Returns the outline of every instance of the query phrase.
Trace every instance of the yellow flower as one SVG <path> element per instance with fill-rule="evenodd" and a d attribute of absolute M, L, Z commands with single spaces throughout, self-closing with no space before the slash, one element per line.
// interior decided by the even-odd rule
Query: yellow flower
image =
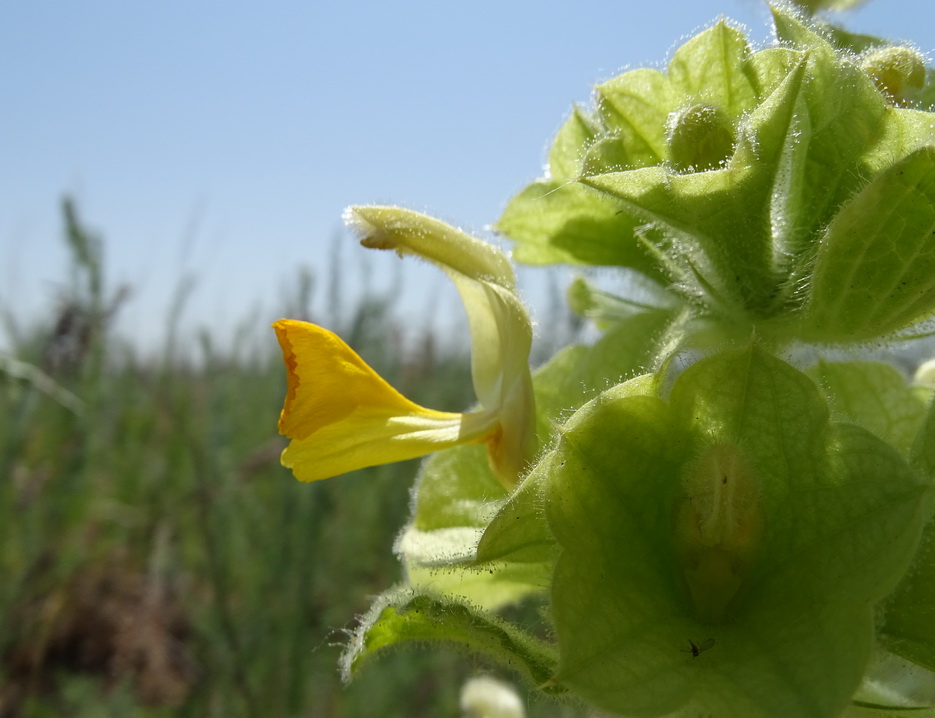
<path fill-rule="evenodd" d="M 507 489 L 513 487 L 535 451 L 534 400 L 528 362 L 532 334 L 529 318 L 516 294 L 515 279 L 509 261 L 499 250 L 439 221 L 415 212 L 393 207 L 351 207 L 344 216 L 349 226 L 359 234 L 363 246 L 419 256 L 444 269 L 459 291 L 466 310 L 472 338 L 472 379 L 480 408 L 468 413 L 442 412 L 419 406 L 398 393 L 336 335 L 311 323 L 283 319 L 274 324 L 288 372 L 288 389 L 279 424 L 280 433 L 292 440 L 281 456 L 283 465 L 292 469 L 296 478 L 305 481 L 323 479 L 360 468 L 410 459 L 457 445 L 486 443 L 491 468 Z"/>

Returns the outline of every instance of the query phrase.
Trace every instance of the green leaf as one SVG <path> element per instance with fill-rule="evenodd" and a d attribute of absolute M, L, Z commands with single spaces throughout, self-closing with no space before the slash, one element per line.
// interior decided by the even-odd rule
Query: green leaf
<path fill-rule="evenodd" d="M 458 527 L 483 528 L 492 516 L 490 503 L 506 498 L 506 491 L 490 470 L 484 448 L 479 446 L 463 446 L 437 453 L 427 459 L 417 480 L 414 525 L 418 530 L 425 531 Z"/>
<path fill-rule="evenodd" d="M 931 483 L 935 484 L 935 399 L 930 399 L 925 418 L 912 448 L 911 459 L 913 464 Z M 931 397 L 931 390 L 915 387 L 918 393 L 926 392 Z"/>
<path fill-rule="evenodd" d="M 755 103 L 756 93 L 748 75 L 747 61 L 751 53 L 750 47 L 743 33 L 721 20 L 711 28 L 694 36 L 676 50 L 668 66 L 668 79 L 684 104 L 699 103 L 713 104 L 737 117 L 746 111 Z M 691 98 L 688 103 L 683 98 Z"/>
<path fill-rule="evenodd" d="M 775 298 L 777 281 L 772 244 L 771 198 L 783 167 L 782 159 L 787 146 L 793 142 L 796 101 L 803 79 L 804 67 L 801 63 L 752 114 L 743 128 L 735 154 L 725 169 L 685 174 L 675 173 L 659 167 L 591 176 L 581 179 L 584 184 L 607 193 L 621 201 L 621 210 L 662 226 L 667 234 L 683 241 L 686 253 L 680 258 L 673 247 L 661 246 L 661 250 L 685 266 L 684 277 L 698 273 L 713 294 L 705 302 L 726 311 L 738 305 L 765 312 Z"/>
<path fill-rule="evenodd" d="M 810 379 L 781 361 L 754 348 L 711 356 L 690 367 L 676 380 L 669 402 L 616 387 L 590 402 L 564 426 L 546 491 L 546 516 L 562 551 L 554 574 L 552 612 L 561 650 L 556 680 L 606 710 L 637 715 L 661 715 L 690 706 L 695 714 L 725 716 L 831 716 L 843 710 L 860 680 L 873 643 L 873 607 L 903 574 L 919 537 L 925 490 L 896 451 L 858 426 L 830 423 L 824 400 Z M 692 545 L 694 520 L 723 521 L 718 541 Z"/>
<path fill-rule="evenodd" d="M 412 522 L 403 530 L 394 547 L 404 566 L 409 585 L 461 597 L 484 607 L 494 608 L 518 601 L 529 592 L 525 581 L 516 584 L 522 577 L 498 575 L 472 570 L 477 545 L 484 530 L 506 498 L 507 493 L 491 472 L 483 446 L 465 446 L 437 453 L 425 461 L 416 486 L 415 510 Z"/>
<path fill-rule="evenodd" d="M 632 218 L 617 214 L 614 205 L 599 194 L 582 187 L 573 182 L 581 173 L 583 160 L 598 131 L 593 121 L 576 108 L 559 131 L 549 153 L 549 177 L 530 184 L 509 203 L 495 229 L 518 243 L 514 256 L 519 261 L 532 264 L 565 263 L 628 266 L 652 277 L 662 276 L 653 258 L 638 242 L 635 235 L 636 224 Z"/>
<path fill-rule="evenodd" d="M 671 315 L 680 305 L 679 299 L 656 284 L 645 281 L 640 282 L 638 277 L 633 277 L 630 294 L 642 294 L 645 298 L 641 300 L 617 295 L 597 288 L 591 285 L 582 277 L 577 277 L 571 282 L 566 293 L 568 303 L 573 312 L 594 322 L 598 328 L 608 329 L 639 314 L 654 314 Z"/>
<path fill-rule="evenodd" d="M 487 528 L 478 546 L 473 569 L 483 576 L 489 576 L 488 591 L 482 596 L 483 604 L 493 609 L 533 596 L 543 596 L 550 584 L 557 546 L 544 517 L 541 485 L 548 472 L 548 461 L 538 465 L 531 475 L 527 477 Z"/>
<path fill-rule="evenodd" d="M 935 69 L 928 67 L 926 70 L 926 79 L 922 89 L 916 96 L 912 104 L 919 109 L 931 112 L 935 106 Z"/>
<path fill-rule="evenodd" d="M 935 522 L 931 521 L 925 527 L 919 549 L 910 568 L 904 578 L 885 605 L 882 627 L 878 634 L 881 644 L 891 652 L 907 660 L 935 672 L 935 619 L 932 614 L 935 603 Z"/>
<path fill-rule="evenodd" d="M 657 71 L 645 68 L 640 68 L 623 74 L 596 87 L 598 117 L 607 128 L 609 136 L 620 142 L 620 162 L 633 168 L 659 163 L 665 156 L 665 126 L 669 114 L 676 106 L 677 96 L 672 89 L 668 78 Z"/>
<path fill-rule="evenodd" d="M 935 145 L 935 116 L 931 112 L 911 109 L 895 108 L 888 108 L 881 129 L 881 139 L 874 150 L 865 155 L 865 163 L 869 171 L 874 173 L 888 168 L 897 160 L 904 158 L 917 151 Z"/>
<path fill-rule="evenodd" d="M 901 373 L 893 365 L 877 362 L 831 362 L 821 361 L 808 372 L 815 380 L 838 418 L 860 425 L 896 448 L 906 457 L 919 434 L 930 402 L 930 393 L 909 385 Z"/>
<path fill-rule="evenodd" d="M 582 113 L 579 108 L 575 107 L 571 115 L 559 130 L 554 140 L 549 153 L 549 169 L 550 177 L 557 180 L 577 177 L 581 171 L 581 163 L 587 148 L 593 141 L 597 132 L 591 120 Z"/>
<path fill-rule="evenodd" d="M 817 339 L 829 341 L 860 341 L 892 333 L 929 317 L 935 310 L 935 157 L 935 147 L 917 151 L 878 175 L 842 208 L 824 234 L 818 253 L 808 300 L 803 319 L 805 330 Z"/>
<path fill-rule="evenodd" d="M 342 672 L 346 681 L 368 660 L 390 647 L 413 642 L 440 642 L 457 644 L 473 652 L 484 654 L 548 692 L 562 692 L 557 688 L 550 688 L 548 682 L 553 674 L 555 662 L 554 649 L 546 643 L 537 640 L 507 622 L 467 604 L 432 595 L 402 590 L 382 595 L 361 622 L 342 658 Z"/>
<path fill-rule="evenodd" d="M 620 321 L 591 346 L 576 345 L 563 349 L 535 373 L 540 423 L 540 435 L 550 432 L 558 422 L 571 415 L 575 410 L 607 388 L 652 368 L 657 349 L 665 338 L 665 332 L 672 319 L 671 315 L 661 311 L 639 313 Z"/>
<path fill-rule="evenodd" d="M 544 445 L 550 440 L 554 423 L 609 386 L 649 368 L 653 361 L 656 347 L 672 317 L 663 312 L 650 312 L 632 316 L 621 322 L 591 346 L 577 345 L 567 347 L 533 373 L 539 440 Z M 426 460 L 417 483 L 414 527 L 421 531 L 462 527 L 485 528 L 507 494 L 490 470 L 483 447 L 464 446 L 437 453 Z"/>
<path fill-rule="evenodd" d="M 774 6 L 773 14 L 779 39 L 796 48 L 807 50 L 809 59 L 802 110 L 798 115 L 800 146 L 793 164 L 795 181 L 789 184 L 792 211 L 780 214 L 790 231 L 787 250 L 796 258 L 788 288 L 807 288 L 820 256 L 829 253 L 827 234 L 848 217 L 852 220 L 837 227 L 839 233 L 858 230 L 855 223 L 864 221 L 853 208 L 855 195 L 866 187 L 868 179 L 883 171 L 890 172 L 894 163 L 933 141 L 933 124 L 929 114 L 891 107 L 867 72 L 836 50 L 828 41 L 786 9 Z M 856 319 L 846 326 L 824 320 L 819 328 L 810 320 L 802 327 L 808 341 L 858 341 L 878 335 L 876 327 L 868 326 L 861 332 Z M 833 279 L 829 278 L 823 288 L 831 294 Z M 889 320 L 877 317 L 877 327 L 885 326 Z M 896 324 L 905 318 L 890 317 Z"/>
<path fill-rule="evenodd" d="M 890 44 L 886 39 L 876 36 L 851 32 L 842 27 L 832 23 L 816 22 L 816 27 L 820 29 L 821 35 L 827 38 L 836 48 L 846 50 L 858 55 L 871 48 Z"/>
<path fill-rule="evenodd" d="M 624 139 L 618 136 L 606 136 L 597 140 L 589 147 L 582 164 L 582 173 L 586 175 L 599 174 L 626 170 L 635 167 L 642 166 L 647 163 L 634 163 L 630 152 Z"/>
<path fill-rule="evenodd" d="M 545 520 L 542 493 L 542 484 L 552 468 L 548 455 L 525 480 L 498 513 L 484 533 L 476 551 L 476 564 L 481 566 L 493 563 L 540 565 L 544 567 L 541 577 L 547 578 L 551 571 L 551 565 L 556 549 L 555 541 Z M 546 587 L 544 582 L 540 587 Z"/>
<path fill-rule="evenodd" d="M 774 47 L 758 51 L 748 58 L 746 72 L 756 90 L 756 98 L 759 103 L 769 97 L 801 63 L 803 58 L 802 53 L 788 48 Z"/>
<path fill-rule="evenodd" d="M 880 634 L 881 641 L 889 650 L 907 660 L 935 672 L 935 615 L 932 610 L 935 605 L 935 520 L 930 520 L 924 530 L 920 546 L 911 567 L 885 607 L 884 624 Z M 925 477 L 930 487 L 935 487 L 935 400 L 929 403 L 923 424 L 912 450 L 912 465 Z"/>
<path fill-rule="evenodd" d="M 410 585 L 460 596 L 491 610 L 542 592 L 552 567 L 544 563 L 554 542 L 535 503 L 538 468 L 520 486 L 519 491 L 510 498 L 491 472 L 483 447 L 467 446 L 440 452 L 426 460 L 417 483 L 414 518 L 397 541 L 396 551 L 404 563 Z M 542 444 L 549 442 L 555 422 L 610 385 L 635 374 L 652 364 L 655 349 L 672 317 L 662 311 L 633 316 L 621 322 L 593 345 L 567 347 L 533 375 L 537 412 L 537 433 Z M 541 543 L 541 552 L 535 560 L 516 554 L 511 543 L 526 541 L 528 534 Z M 503 529 L 513 524 L 517 510 L 525 517 L 519 535 Z"/>
<path fill-rule="evenodd" d="M 678 49 L 669 68 L 675 81 L 654 70 L 637 69 L 597 86 L 597 114 L 593 122 L 576 110 L 561 129 L 550 154 L 550 177 L 533 183 L 510 202 L 496 229 L 518 243 L 516 257 L 519 261 L 536 264 L 559 262 L 627 266 L 661 281 L 664 277 L 653 256 L 646 252 L 634 232 L 644 219 L 619 212 L 619 207 L 594 192 L 563 180 L 581 175 L 584 156 L 588 172 L 656 165 L 666 158 L 666 123 L 670 113 L 680 106 L 705 101 L 715 102 L 736 117 L 752 108 L 756 91 L 772 92 L 778 71 L 789 58 L 789 51 L 773 49 L 752 57 L 742 33 L 721 22 Z"/>
<path fill-rule="evenodd" d="M 888 110 L 885 100 L 868 75 L 852 62 L 839 55 L 829 42 L 799 20 L 788 8 L 772 6 L 773 16 L 778 38 L 797 49 L 807 51 L 808 61 L 807 80 L 803 91 L 804 107 L 800 117 L 801 142 L 806 145 L 800 192 L 803 204 L 799 216 L 809 223 L 801 230 L 810 235 L 828 223 L 840 205 L 852 196 L 865 182 L 864 178 L 880 170 L 883 166 L 864 162 L 883 137 L 883 124 Z M 887 163 L 896 158 L 891 154 Z"/>
<path fill-rule="evenodd" d="M 510 201 L 496 226 L 496 230 L 518 243 L 514 253 L 516 260 L 531 264 L 567 263 L 576 264 L 612 265 L 630 267 L 648 276 L 661 278 L 661 272 L 654 259 L 637 240 L 635 232 L 639 222 L 632 217 L 618 213 L 615 203 L 599 193 L 577 183 L 558 180 L 540 180 L 531 184 Z"/>
<path fill-rule="evenodd" d="M 930 113 L 894 106 L 933 94 L 930 68 L 921 89 L 917 61 L 906 72 L 895 100 L 889 77 L 903 56 L 922 57 L 907 48 L 881 47 L 875 38 L 828 32 L 825 26 L 805 20 L 789 7 L 771 8 L 781 46 L 753 52 L 743 33 L 722 21 L 678 47 L 664 73 L 646 68 L 627 72 L 596 87 L 597 111 L 590 117 L 576 109 L 559 133 L 550 156 L 551 176 L 529 186 L 509 204 L 497 228 L 519 243 L 516 258 L 529 263 L 561 262 L 624 266 L 645 274 L 688 300 L 686 327 L 700 318 L 716 333 L 743 337 L 755 334 L 781 344 L 792 339 L 822 342 L 858 342 L 902 328 L 935 310 L 925 282 L 887 294 L 875 291 L 857 304 L 838 296 L 855 317 L 877 312 L 866 320 L 824 315 L 811 299 L 814 291 L 833 293 L 840 271 L 813 281 L 813 271 L 838 253 L 847 257 L 873 239 L 855 230 L 866 218 L 856 209 L 880 175 L 911 155 L 935 145 L 935 126 Z M 833 233 L 847 234 L 840 251 L 826 246 Z M 875 215 L 876 227 L 896 220 L 892 212 Z M 858 62 L 842 44 L 865 52 Z M 926 262 L 921 262 L 917 273 L 934 276 Z M 890 255 L 903 254 L 897 244 Z"/>
<path fill-rule="evenodd" d="M 488 510 L 497 509 L 497 514 L 489 523 L 477 547 L 476 557 L 472 562 L 461 563 L 471 552 L 449 545 L 436 553 L 442 560 L 416 559 L 404 550 L 411 583 L 447 590 L 490 609 L 517 602 L 528 596 L 540 594 L 547 587 L 553 564 L 555 541 L 545 521 L 541 495 L 542 483 L 552 470 L 548 453 L 507 501 L 475 505 L 475 511 L 482 505 Z M 574 346 L 564 349 L 534 374 L 538 415 L 538 435 L 544 439 L 550 436 L 557 421 L 606 388 L 650 365 L 671 317 L 662 311 L 633 315 L 622 321 L 591 347 Z M 470 534 L 463 532 L 455 535 L 466 539 Z M 449 475 L 448 481 L 459 480 Z M 650 385 L 644 380 L 639 386 Z"/>
<path fill-rule="evenodd" d="M 866 0 L 791 0 L 797 5 L 810 14 L 825 10 L 843 10 L 858 5 Z"/>
<path fill-rule="evenodd" d="M 407 584 L 417 590 L 425 590 L 472 604 L 486 610 L 496 610 L 508 605 L 516 604 L 529 596 L 541 593 L 547 587 L 552 564 L 544 559 L 535 561 L 529 552 L 542 548 L 543 553 L 554 546 L 544 520 L 539 520 L 543 535 L 536 538 L 542 543 L 522 546 L 530 551 L 523 555 L 512 554 L 488 559 L 485 555 L 475 560 L 482 533 L 480 529 L 454 528 L 422 532 L 410 525 L 399 537 L 395 549 L 403 558 L 406 569 Z M 536 525 L 531 523 L 523 528 L 532 531 Z"/>
<path fill-rule="evenodd" d="M 405 562 L 408 585 L 469 602 L 487 610 L 495 610 L 507 605 L 515 604 L 532 595 L 541 594 L 548 585 L 556 545 L 543 516 L 539 488 L 542 468 L 538 467 L 506 501 L 499 501 L 483 504 L 490 524 L 485 529 L 461 526 L 422 531 L 413 524 L 407 527 L 399 537 L 395 549 Z"/>
<path fill-rule="evenodd" d="M 487 593 L 467 593 L 469 577 L 462 573 L 453 594 L 467 597 L 490 609 L 517 602 L 527 596 L 540 594 L 548 588 L 557 549 L 556 541 L 545 519 L 543 487 L 556 468 L 554 453 L 547 453 L 490 522 L 477 547 L 476 558 L 471 567 L 491 587 Z M 622 331 L 609 336 L 595 348 L 583 352 L 565 351 L 548 367 L 548 371 L 539 373 L 540 383 L 547 384 L 546 378 L 560 375 L 559 371 L 573 365 L 577 371 L 564 374 L 565 380 L 553 389 L 546 401 L 555 407 L 578 404 L 599 393 L 601 387 L 610 383 L 608 368 L 615 365 L 611 356 L 619 362 L 628 349 L 632 352 L 635 341 L 615 352 L 618 338 L 630 334 Z M 628 381 L 621 390 L 633 396 L 652 393 L 653 376 L 647 375 Z M 628 321 L 629 327 L 638 328 L 641 321 Z M 436 573 L 431 579 L 437 582 L 440 576 Z"/>

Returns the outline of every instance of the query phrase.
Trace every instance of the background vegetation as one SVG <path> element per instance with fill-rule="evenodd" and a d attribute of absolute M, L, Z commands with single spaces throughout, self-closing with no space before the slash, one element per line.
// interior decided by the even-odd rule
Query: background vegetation
<path fill-rule="evenodd" d="M 372 665 L 347 689 L 340 684 L 336 663 L 346 630 L 374 595 L 397 581 L 400 567 L 392 553 L 393 538 L 408 517 L 409 492 L 417 462 L 380 467 L 309 485 L 296 482 L 277 460 L 285 442 L 275 431 L 286 381 L 272 331 L 258 348 L 249 341 L 255 327 L 234 338 L 232 351 L 217 352 L 212 335 L 203 333 L 194 352 L 172 330 L 161 357 L 143 359 L 108 331 L 124 297 L 104 285 L 102 243 L 82 226 L 73 205 L 64 202 L 65 234 L 74 262 L 56 315 L 42 326 L 7 324 L 13 348 L 0 362 L 0 718 L 19 716 L 158 716 L 279 717 L 283 716 L 456 716 L 460 687 L 466 678 L 486 668 L 473 659 L 431 648 Z M 391 297 L 367 296 L 347 305 L 337 271 L 332 271 L 327 322 L 405 394 L 430 407 L 462 409 L 472 402 L 467 356 L 424 333 L 416 351 L 404 351 L 404 339 Z M 282 315 L 314 319 L 311 275 L 301 274 Z M 572 706 L 530 705 L 530 715 L 573 715 Z M 573 332 L 573 324 L 552 324 L 547 339 Z M 173 329 L 178 311 L 166 319 Z"/>

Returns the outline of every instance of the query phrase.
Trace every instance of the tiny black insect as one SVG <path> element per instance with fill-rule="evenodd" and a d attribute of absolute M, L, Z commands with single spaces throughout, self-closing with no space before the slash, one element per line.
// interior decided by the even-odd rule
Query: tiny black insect
<path fill-rule="evenodd" d="M 690 647 L 686 649 L 682 649 L 683 652 L 690 653 L 694 659 L 696 658 L 702 653 L 713 647 L 715 643 L 714 638 L 709 638 L 700 643 L 696 643 L 690 639 L 689 640 Z"/>

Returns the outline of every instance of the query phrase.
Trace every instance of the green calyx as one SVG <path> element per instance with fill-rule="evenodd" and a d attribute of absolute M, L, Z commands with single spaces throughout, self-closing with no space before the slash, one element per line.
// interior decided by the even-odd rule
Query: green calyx
<path fill-rule="evenodd" d="M 808 376 L 756 346 L 716 353 L 690 366 L 665 390 L 664 374 L 643 375 L 598 394 L 597 386 L 639 356 L 623 357 L 611 342 L 617 333 L 635 339 L 647 315 L 635 315 L 593 348 L 570 347 L 534 376 L 541 412 L 555 417 L 559 407 L 593 398 L 555 430 L 557 437 L 513 495 L 504 495 L 478 452 L 460 448 L 441 454 L 427 464 L 418 492 L 415 519 L 396 545 L 408 565 L 408 587 L 388 593 L 365 619 L 344 661 L 349 671 L 390 646 L 417 640 L 458 643 L 516 670 L 545 693 L 574 695 L 606 711 L 660 717 L 688 709 L 725 717 L 836 716 L 853 700 L 878 645 L 915 663 L 935 669 L 935 637 L 912 629 L 935 597 L 929 548 L 915 551 L 932 510 L 932 389 L 908 386 L 889 366 L 866 362 L 818 364 Z M 531 631 L 494 616 L 493 611 L 523 599 L 548 605 L 547 623 Z"/>
<path fill-rule="evenodd" d="M 686 341 L 705 342 L 701 335 L 712 330 L 744 340 L 752 334 L 778 345 L 799 341 L 842 344 L 875 340 L 923 322 L 935 314 L 935 225 L 929 179 L 935 172 L 935 123 L 923 108 L 931 91 L 923 58 L 915 50 L 810 24 L 785 7 L 772 9 L 779 46 L 754 50 L 741 31 L 722 21 L 677 48 L 665 72 L 637 68 L 597 86 L 594 112 L 575 111 L 556 138 L 549 156 L 549 176 L 530 185 L 509 204 L 496 228 L 517 243 L 516 258 L 533 263 L 564 262 L 624 266 L 649 278 L 683 303 L 690 320 L 685 322 Z M 875 306 L 860 319 L 854 318 L 853 300 Z M 827 287 L 841 287 L 844 294 L 829 299 Z"/>
<path fill-rule="evenodd" d="M 561 430 L 545 488 L 546 515 L 561 550 L 553 577 L 551 609 L 560 646 L 556 681 L 605 709 L 629 715 L 664 715 L 690 705 L 697 713 L 724 716 L 832 716 L 844 708 L 861 679 L 873 645 L 874 607 L 895 586 L 911 559 L 928 510 L 927 485 L 895 450 L 864 429 L 831 420 L 825 401 L 809 378 L 757 348 L 722 353 L 699 362 L 679 376 L 667 400 L 646 391 L 646 384 L 622 384 L 582 408 Z"/>

